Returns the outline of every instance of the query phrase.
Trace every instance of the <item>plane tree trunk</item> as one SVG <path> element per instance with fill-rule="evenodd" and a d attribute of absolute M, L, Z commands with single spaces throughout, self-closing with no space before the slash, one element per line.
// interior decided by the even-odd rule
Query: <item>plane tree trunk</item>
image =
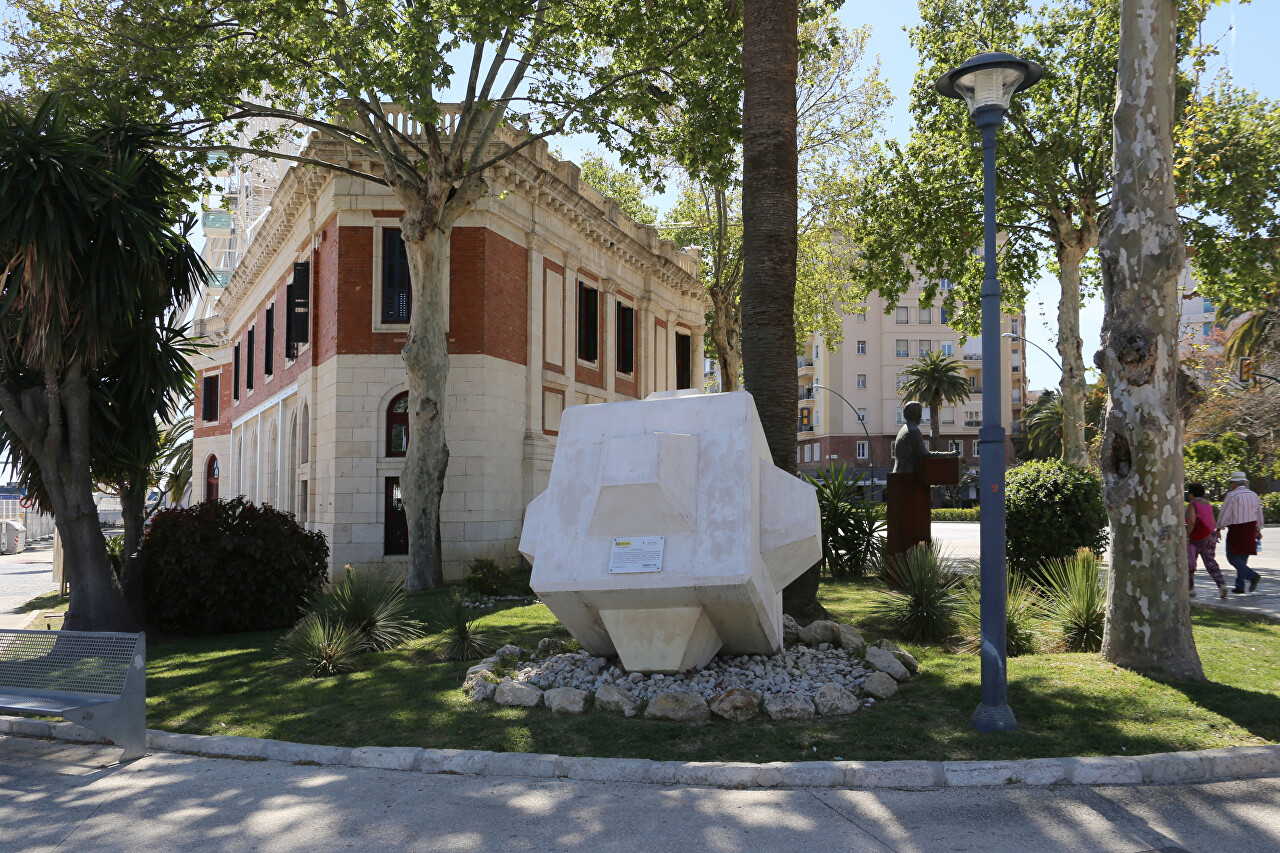
<path fill-rule="evenodd" d="M 1102 347 L 1095 359 L 1107 377 L 1108 401 L 1101 458 L 1105 500 L 1114 533 L 1102 654 L 1108 660 L 1125 667 L 1203 681 L 1204 676 L 1192 634 L 1186 576 L 1181 423 L 1177 406 L 1178 368 L 1177 349 L 1178 279 L 1185 261 L 1185 247 L 1178 220 L 1174 187 L 1172 136 L 1176 64 L 1175 43 L 1177 4 L 1172 0 L 1122 0 L 1117 99 L 1113 119 L 1114 192 L 1100 244 L 1105 302 Z"/>

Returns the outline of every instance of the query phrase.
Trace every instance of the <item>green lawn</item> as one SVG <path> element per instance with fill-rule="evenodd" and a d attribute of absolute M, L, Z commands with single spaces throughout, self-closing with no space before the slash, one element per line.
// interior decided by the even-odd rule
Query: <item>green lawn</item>
<path fill-rule="evenodd" d="M 905 759 L 1019 758 L 1154 752 L 1280 742 L 1280 626 L 1217 611 L 1195 611 L 1196 636 L 1209 684 L 1162 683 L 1109 665 L 1093 654 L 1042 655 L 1010 660 L 1009 700 L 1021 724 L 1016 734 L 980 736 L 967 723 L 980 694 L 977 657 L 955 655 L 934 647 L 907 646 L 921 661 L 922 673 L 895 697 L 848 718 L 805 722 L 733 724 L 720 719 L 693 725 L 623 718 L 596 712 L 579 717 L 553 716 L 546 708 L 518 709 L 469 702 L 459 689 L 466 666 L 439 662 L 425 640 L 392 652 L 366 656 L 358 672 L 319 681 L 285 674 L 272 654 L 278 631 L 151 644 L 148 672 L 148 726 L 189 733 L 244 735 L 341 746 L 412 746 L 691 760 Z M 868 607 L 885 592 L 876 581 L 825 585 L 823 601 L 832 612 L 859 625 L 869 641 L 883 636 Z M 526 648 L 544 636 L 566 636 L 544 606 L 509 607 L 485 617 L 482 623 Z M 425 613 L 434 605 L 435 595 L 415 596 L 415 606 Z"/>

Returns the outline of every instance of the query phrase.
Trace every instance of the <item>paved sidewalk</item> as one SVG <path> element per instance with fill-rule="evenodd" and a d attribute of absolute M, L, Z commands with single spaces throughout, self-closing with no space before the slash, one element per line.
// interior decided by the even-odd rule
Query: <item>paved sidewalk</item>
<path fill-rule="evenodd" d="M 52 578 L 52 542 L 33 545 L 20 554 L 0 555 L 0 628 L 12 629 L 25 627 L 32 617 L 32 613 L 17 613 L 17 609 L 34 597 L 53 591 L 55 587 Z"/>
<path fill-rule="evenodd" d="M 0 736 L 0 853 L 50 851 L 266 851 L 531 851 L 767 853 L 808 849 L 825 853 L 971 851 L 1057 853 L 1168 851 L 1258 853 L 1280 849 L 1280 779 L 1174 786 L 995 788 L 926 791 L 792 790 L 741 791 L 573 781 L 431 775 L 367 769 L 228 760 L 159 753 L 125 766 L 105 766 L 119 753 L 116 749 Z"/>
<path fill-rule="evenodd" d="M 1263 546 L 1259 554 L 1250 558 L 1250 566 L 1259 572 L 1262 577 L 1257 592 L 1244 595 L 1231 595 L 1225 600 L 1216 599 L 1217 587 L 1200 564 L 1195 577 L 1198 596 L 1193 601 L 1194 605 L 1256 614 L 1280 620 L 1280 527 L 1269 527 L 1264 530 Z M 946 551 L 957 557 L 977 559 L 979 555 L 979 525 L 975 522 L 933 522 L 932 529 L 935 539 L 941 542 Z M 1234 582 L 1235 573 L 1226 560 L 1224 548 L 1220 546 L 1218 550 L 1218 560 L 1229 586 Z"/>

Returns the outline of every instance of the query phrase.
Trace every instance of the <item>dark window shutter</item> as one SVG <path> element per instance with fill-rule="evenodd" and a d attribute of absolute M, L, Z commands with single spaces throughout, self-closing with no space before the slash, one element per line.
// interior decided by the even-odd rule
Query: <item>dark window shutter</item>
<path fill-rule="evenodd" d="M 252 390 L 254 386 L 255 362 L 255 330 L 252 326 L 248 331 L 247 336 L 247 353 L 245 379 L 245 386 L 247 390 Z"/>
<path fill-rule="evenodd" d="M 412 296 L 407 251 L 398 229 L 384 229 L 383 238 L 382 323 L 409 323 L 412 302 Z"/>
<path fill-rule="evenodd" d="M 292 313 L 294 286 L 291 282 L 286 284 L 285 301 L 285 320 L 284 324 L 285 338 L 285 355 L 287 359 L 297 359 L 297 344 L 293 337 L 293 330 Z"/>
<path fill-rule="evenodd" d="M 579 281 L 578 288 L 578 359 L 589 362 L 595 362 L 598 358 L 598 342 L 599 312 L 598 291 Z"/>
<path fill-rule="evenodd" d="M 616 314 L 616 366 L 617 372 L 624 374 L 630 374 L 634 372 L 634 309 L 621 303 L 617 303 Z"/>
<path fill-rule="evenodd" d="M 692 352 L 690 335 L 676 333 L 676 384 L 678 390 L 688 389 L 692 387 L 692 379 L 691 360 Z"/>
<path fill-rule="evenodd" d="M 218 376 L 205 376 L 203 380 L 202 395 L 202 421 L 207 422 L 215 422 L 218 418 Z"/>
<path fill-rule="evenodd" d="M 297 346 L 309 342 L 310 320 L 309 315 L 310 275 L 310 262 L 294 263 L 294 272 L 289 301 L 289 325 L 291 341 L 295 348 L 295 356 Z"/>
<path fill-rule="evenodd" d="M 274 374 L 274 304 L 266 309 L 265 322 L 264 351 L 263 367 L 264 375 L 269 376 Z"/>
<path fill-rule="evenodd" d="M 241 348 L 239 343 L 234 345 L 233 354 L 233 399 L 238 401 L 240 397 L 241 353 Z"/>

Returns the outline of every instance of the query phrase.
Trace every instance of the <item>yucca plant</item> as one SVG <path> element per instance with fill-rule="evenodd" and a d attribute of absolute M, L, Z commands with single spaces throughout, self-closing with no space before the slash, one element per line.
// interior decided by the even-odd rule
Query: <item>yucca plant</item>
<path fill-rule="evenodd" d="M 898 580 L 898 588 L 875 606 L 875 614 L 886 622 L 892 632 L 901 639 L 914 642 L 940 642 L 953 634 L 955 628 L 958 600 L 957 589 L 958 575 L 952 560 L 935 544 L 921 543 L 900 555 L 885 558 L 886 567 Z"/>
<path fill-rule="evenodd" d="M 327 677 L 354 670 L 357 657 L 368 649 L 361 633 L 351 630 L 340 621 L 335 621 L 311 612 L 295 625 L 277 644 L 278 655 L 285 660 L 288 668 L 315 678 Z"/>
<path fill-rule="evenodd" d="M 866 474 L 857 474 L 847 479 L 845 465 L 832 463 L 819 477 L 804 476 L 816 488 L 820 512 L 823 561 L 826 572 L 833 578 L 845 576 L 863 576 L 869 566 L 874 565 L 884 540 L 885 521 L 880 516 L 877 505 L 861 494 L 861 485 Z"/>
<path fill-rule="evenodd" d="M 500 638 L 491 632 L 480 630 L 477 626 L 478 619 L 471 618 L 462 592 L 456 589 L 451 591 L 436 615 L 427 623 L 430 633 L 442 636 L 438 648 L 442 656 L 449 661 L 458 662 L 480 658 L 496 649 Z"/>
<path fill-rule="evenodd" d="M 333 622 L 340 622 L 363 638 L 369 651 L 386 651 L 423 635 L 423 625 L 411 617 L 409 600 L 403 589 L 401 580 L 387 572 L 372 570 L 356 572 L 347 567 L 342 578 L 323 591 L 312 603 L 311 610 L 316 614 Z"/>
<path fill-rule="evenodd" d="M 1044 580 L 1046 595 L 1044 609 L 1047 620 L 1053 625 L 1062 649 L 1069 652 L 1098 652 L 1101 647 L 1105 621 L 1106 600 L 1101 581 L 1101 573 L 1096 554 L 1088 548 L 1080 548 L 1073 557 L 1047 560 L 1041 564 L 1041 573 Z"/>
<path fill-rule="evenodd" d="M 1006 654 L 1011 657 L 1037 653 L 1040 644 L 1037 624 L 1043 615 L 1043 605 L 1032 584 L 1024 576 L 1011 573 L 1007 577 L 1006 598 Z M 964 652 L 979 653 L 981 645 L 980 580 L 975 574 L 963 585 L 957 615 L 957 626 L 960 639 L 959 650 Z"/>

